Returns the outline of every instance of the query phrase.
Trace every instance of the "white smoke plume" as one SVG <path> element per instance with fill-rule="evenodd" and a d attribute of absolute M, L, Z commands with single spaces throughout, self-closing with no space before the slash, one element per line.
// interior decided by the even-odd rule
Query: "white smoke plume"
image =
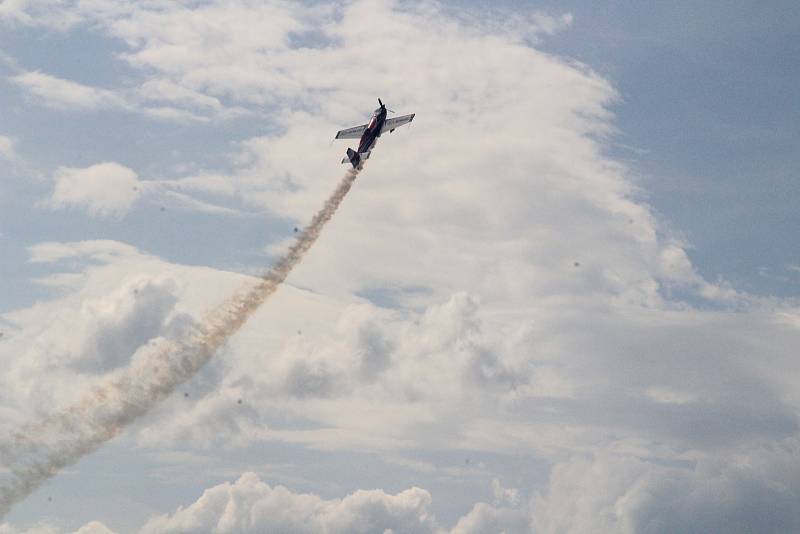
<path fill-rule="evenodd" d="M 146 413 L 170 395 L 181 384 L 197 373 L 215 353 L 277 289 L 314 243 L 349 191 L 361 168 L 349 170 L 323 207 L 302 231 L 286 254 L 262 276 L 255 286 L 232 297 L 212 312 L 186 335 L 176 341 L 166 341 L 148 357 L 134 363 L 117 379 L 87 394 L 80 402 L 46 418 L 18 429 L 10 438 L 0 442 L 0 463 L 10 474 L 0 485 L 0 519 L 7 514 L 14 505 L 28 496 L 45 481 L 117 435 L 130 423 Z"/>

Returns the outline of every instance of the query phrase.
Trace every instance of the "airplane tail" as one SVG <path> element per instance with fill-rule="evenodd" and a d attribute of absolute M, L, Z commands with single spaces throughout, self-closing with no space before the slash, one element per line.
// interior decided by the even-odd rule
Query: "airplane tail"
<path fill-rule="evenodd" d="M 371 151 L 359 153 L 348 147 L 347 152 L 347 156 L 343 159 L 341 163 L 343 164 L 348 162 L 352 164 L 353 168 L 358 168 L 361 162 L 369 158 Z"/>

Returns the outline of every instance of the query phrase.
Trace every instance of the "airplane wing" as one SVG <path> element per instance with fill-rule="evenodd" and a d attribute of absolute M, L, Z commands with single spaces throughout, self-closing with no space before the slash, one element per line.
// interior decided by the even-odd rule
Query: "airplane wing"
<path fill-rule="evenodd" d="M 362 125 L 343 130 L 341 130 L 336 134 L 335 139 L 353 139 L 360 138 L 367 127 L 367 124 Z"/>
<path fill-rule="evenodd" d="M 381 130 L 381 133 L 391 132 L 398 127 L 406 124 L 411 122 L 414 118 L 416 114 L 409 114 L 411 115 L 406 115 L 389 119 L 386 119 Z"/>

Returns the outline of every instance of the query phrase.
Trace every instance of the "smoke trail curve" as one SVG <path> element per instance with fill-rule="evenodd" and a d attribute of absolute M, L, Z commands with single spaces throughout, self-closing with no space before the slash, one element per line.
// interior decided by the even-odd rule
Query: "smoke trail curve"
<path fill-rule="evenodd" d="M 166 341 L 147 358 L 131 364 L 120 377 L 94 390 L 75 405 L 35 423 L 19 428 L 9 441 L 0 444 L 0 464 L 12 474 L 0 486 L 0 518 L 4 517 L 14 505 L 24 499 L 63 468 L 74 463 L 117 435 L 128 425 L 165 399 L 180 385 L 201 369 L 215 353 L 277 289 L 314 243 L 349 191 L 361 168 L 348 171 L 323 206 L 299 235 L 288 251 L 248 290 L 236 294 L 214 310 L 187 334 L 178 340 Z"/>

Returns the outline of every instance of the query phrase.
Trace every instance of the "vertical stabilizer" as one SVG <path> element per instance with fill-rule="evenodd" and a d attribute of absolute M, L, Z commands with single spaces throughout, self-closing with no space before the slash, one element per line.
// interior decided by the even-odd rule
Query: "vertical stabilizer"
<path fill-rule="evenodd" d="M 352 164 L 353 168 L 357 168 L 361 161 L 361 155 L 349 147 L 347 150 L 347 155 L 342 161 L 343 164 L 348 162 Z"/>

